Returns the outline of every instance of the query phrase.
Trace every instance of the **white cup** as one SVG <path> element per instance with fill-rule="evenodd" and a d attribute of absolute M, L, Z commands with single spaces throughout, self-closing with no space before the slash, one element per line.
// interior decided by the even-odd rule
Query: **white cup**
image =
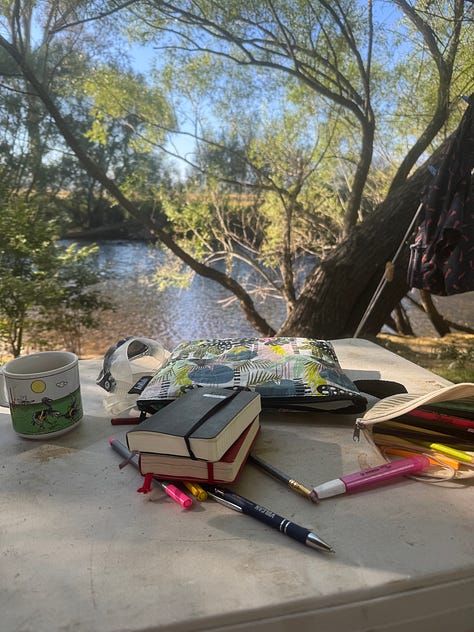
<path fill-rule="evenodd" d="M 34 439 L 46 439 L 66 433 L 79 423 L 83 415 L 79 376 L 78 358 L 74 353 L 59 351 L 46 351 L 18 357 L 7 362 L 1 369 L 3 387 L 0 391 L 0 405 L 9 406 L 14 430 L 19 436 Z"/>

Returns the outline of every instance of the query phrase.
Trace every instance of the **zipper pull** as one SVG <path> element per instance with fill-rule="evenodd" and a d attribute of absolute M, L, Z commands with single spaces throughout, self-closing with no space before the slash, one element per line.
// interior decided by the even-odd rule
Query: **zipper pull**
<path fill-rule="evenodd" d="M 353 433 L 353 441 L 355 442 L 359 442 L 360 440 L 360 432 L 363 424 L 360 423 L 360 420 L 356 420 Z"/>

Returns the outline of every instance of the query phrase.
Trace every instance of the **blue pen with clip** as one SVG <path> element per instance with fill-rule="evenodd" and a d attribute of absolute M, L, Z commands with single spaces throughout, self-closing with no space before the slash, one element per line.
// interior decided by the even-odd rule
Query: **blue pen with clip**
<path fill-rule="evenodd" d="M 295 540 L 304 544 L 309 547 L 329 552 L 333 552 L 333 548 L 323 540 L 309 530 L 294 523 L 268 509 L 245 498 L 227 489 L 215 487 L 213 488 L 206 488 L 209 496 L 218 502 L 236 511 L 250 516 L 279 531 Z"/>

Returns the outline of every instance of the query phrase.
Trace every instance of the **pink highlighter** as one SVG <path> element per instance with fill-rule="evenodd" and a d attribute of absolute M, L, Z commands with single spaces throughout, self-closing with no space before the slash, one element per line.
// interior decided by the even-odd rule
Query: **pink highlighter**
<path fill-rule="evenodd" d="M 429 458 L 423 455 L 399 459 L 368 469 L 364 470 L 323 483 L 314 487 L 311 493 L 311 498 L 315 503 L 322 499 L 338 495 L 355 492 L 371 487 L 376 487 L 390 482 L 405 475 L 413 474 L 424 470 L 429 467 L 430 463 Z"/>
<path fill-rule="evenodd" d="M 191 507 L 193 503 L 192 499 L 180 490 L 173 484 L 155 479 L 162 487 L 167 494 L 174 500 L 179 503 L 182 507 L 187 508 Z"/>
<path fill-rule="evenodd" d="M 137 491 L 142 491 L 144 494 L 151 490 L 151 483 L 153 479 L 158 484 L 159 484 L 168 496 L 178 503 L 184 508 L 190 508 L 193 504 L 193 500 L 173 484 L 156 478 L 151 474 L 146 474 L 144 485 Z M 120 455 L 129 462 L 139 469 L 138 463 L 136 455 L 133 455 L 123 443 L 113 438 L 112 437 L 109 441 L 110 446 Z"/>

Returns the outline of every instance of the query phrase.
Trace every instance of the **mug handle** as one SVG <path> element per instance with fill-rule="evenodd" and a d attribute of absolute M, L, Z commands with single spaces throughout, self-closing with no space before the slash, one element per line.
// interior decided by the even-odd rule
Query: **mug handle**
<path fill-rule="evenodd" d="M 10 404 L 8 400 L 8 396 L 6 388 L 6 379 L 4 373 L 4 366 L 0 367 L 0 406 L 2 406 L 7 408 L 11 405 Z"/>

